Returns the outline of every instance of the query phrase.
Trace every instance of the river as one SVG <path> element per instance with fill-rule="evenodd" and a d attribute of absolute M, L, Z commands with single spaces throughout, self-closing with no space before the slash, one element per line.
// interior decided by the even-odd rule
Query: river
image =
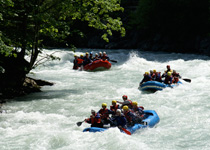
<path fill-rule="evenodd" d="M 72 70 L 74 52 L 63 49 L 54 49 L 52 50 L 44 50 L 44 52 L 49 54 L 56 51 L 55 55 L 61 58 L 60 60 L 45 63 L 45 65 L 40 66 L 33 70 L 29 76 L 34 78 L 46 80 L 56 84 L 53 86 L 46 86 L 42 88 L 43 92 L 30 94 L 26 96 L 13 99 L 3 105 L 2 109 L 8 112 L 0 114 L 0 150 L 117 150 L 138 150 L 142 149 L 147 150 L 178 150 L 182 149 L 187 150 L 203 150 L 210 149 L 210 102 L 209 88 L 210 82 L 210 57 L 191 54 L 145 52 L 134 50 L 105 50 L 112 60 L 118 60 L 117 64 L 113 62 L 110 70 L 94 72 L 78 71 Z M 147 110 L 155 110 L 160 117 L 160 121 L 155 128 L 150 128 L 139 131 L 130 136 L 125 134 L 114 128 L 102 133 L 85 133 L 81 131 L 90 125 L 84 122 L 79 128 L 75 122 L 82 121 L 90 116 L 91 109 L 98 111 L 104 102 L 110 106 L 112 100 L 122 101 L 122 95 L 128 95 L 129 99 L 136 101 Z M 138 90 L 139 83 L 143 77 L 144 72 L 155 69 L 163 73 L 166 69 L 166 65 L 170 65 L 172 69 L 175 69 L 184 78 L 192 79 L 191 84 L 182 80 L 183 84 L 173 89 L 169 88 L 153 93 L 146 93 Z M 78 49 L 75 53 L 79 55 L 87 51 L 84 49 Z M 97 53 L 101 50 L 86 50 L 90 52 Z"/>

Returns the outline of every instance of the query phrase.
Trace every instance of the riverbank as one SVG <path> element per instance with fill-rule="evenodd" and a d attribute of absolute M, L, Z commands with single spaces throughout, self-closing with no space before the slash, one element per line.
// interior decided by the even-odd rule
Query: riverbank
<path fill-rule="evenodd" d="M 4 103 L 8 100 L 6 99 L 11 99 L 17 97 L 26 95 L 32 93 L 37 92 L 41 92 L 41 87 L 44 86 L 50 86 L 54 85 L 54 83 L 38 79 L 34 79 L 29 77 L 26 77 L 24 81 L 22 86 L 14 88 L 2 88 L 0 91 L 0 103 Z"/>

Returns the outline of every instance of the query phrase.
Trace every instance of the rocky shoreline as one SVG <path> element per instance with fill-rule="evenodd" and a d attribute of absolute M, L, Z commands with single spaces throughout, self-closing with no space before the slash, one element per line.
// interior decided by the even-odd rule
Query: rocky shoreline
<path fill-rule="evenodd" d="M 6 99 L 11 99 L 17 97 L 26 95 L 32 93 L 37 92 L 41 92 L 41 87 L 44 86 L 50 86 L 54 85 L 54 83 L 43 80 L 30 78 L 31 77 L 26 77 L 24 81 L 22 86 L 15 88 L 6 88 L 0 91 L 0 103 L 4 103 L 8 100 Z"/>

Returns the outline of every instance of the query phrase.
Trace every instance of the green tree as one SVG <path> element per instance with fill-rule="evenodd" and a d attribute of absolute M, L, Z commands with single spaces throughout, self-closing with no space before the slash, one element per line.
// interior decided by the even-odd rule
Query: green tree
<path fill-rule="evenodd" d="M 77 28 L 71 28 L 72 25 L 78 20 L 87 22 L 88 26 L 97 29 L 103 30 L 104 32 L 102 38 L 108 42 L 108 35 L 112 36 L 112 31 L 119 31 L 123 37 L 126 33 L 121 20 L 119 17 L 113 19 L 110 15 L 115 12 L 119 11 L 123 11 L 123 9 L 120 5 L 120 0 L 0 0 L 0 20 L 1 18 L 0 26 L 0 30 L 2 33 L 0 38 L 2 43 L 14 47 L 13 54 L 10 58 L 12 59 L 3 59 L 6 60 L 0 64 L 4 67 L 6 72 L 11 73 L 10 76 L 14 75 L 14 72 L 18 73 L 20 71 L 22 72 L 20 77 L 15 80 L 23 79 L 27 73 L 33 68 L 39 54 L 42 50 L 43 37 L 48 38 L 55 40 L 64 40 L 71 35 L 76 32 L 82 35 L 82 32 L 77 32 Z M 10 60 L 14 61 L 23 62 L 18 64 L 13 62 L 16 66 L 8 65 Z M 30 55 L 30 60 L 28 64 L 24 59 L 25 55 Z M 3 54 L 5 50 L 3 49 L 1 43 L 1 50 Z M 1 55 L 2 59 L 5 55 Z M 66 43 L 70 45 L 72 43 Z"/>

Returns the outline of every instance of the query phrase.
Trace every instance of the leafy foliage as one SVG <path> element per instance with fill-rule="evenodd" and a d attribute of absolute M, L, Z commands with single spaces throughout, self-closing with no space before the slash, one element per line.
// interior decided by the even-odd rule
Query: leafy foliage
<path fill-rule="evenodd" d="M 120 0 L 1 0 L 0 9 L 1 7 L 0 18 L 4 21 L 1 21 L 0 26 L 2 33 L 2 40 L 8 45 L 15 47 L 21 48 L 20 52 L 23 59 L 26 54 L 31 54 L 31 61 L 30 59 L 31 68 L 33 68 L 38 55 L 41 51 L 43 46 L 42 43 L 47 39 L 53 39 L 53 41 L 65 42 L 68 37 L 74 35 L 75 32 L 83 36 L 83 33 L 76 28 L 71 28 L 78 20 L 82 21 L 87 22 L 89 27 L 105 31 L 105 32 L 102 38 L 108 42 L 109 41 L 108 36 L 112 36 L 112 31 L 119 31 L 123 37 L 126 33 L 121 20 L 119 17 L 113 18 L 109 15 L 114 12 L 119 11 L 123 11 L 123 9 L 120 5 Z M 66 45 L 71 45 L 71 43 L 66 43 Z"/>
<path fill-rule="evenodd" d="M 199 2 L 195 0 L 163 0 L 155 1 L 157 0 L 139 0 L 139 3 L 137 12 L 135 17 L 137 20 L 136 25 L 140 28 L 149 28 L 150 30 L 176 34 L 181 34 L 183 33 L 193 35 L 206 33 L 209 29 L 210 9 L 210 1 L 208 0 L 199 1 Z"/>

